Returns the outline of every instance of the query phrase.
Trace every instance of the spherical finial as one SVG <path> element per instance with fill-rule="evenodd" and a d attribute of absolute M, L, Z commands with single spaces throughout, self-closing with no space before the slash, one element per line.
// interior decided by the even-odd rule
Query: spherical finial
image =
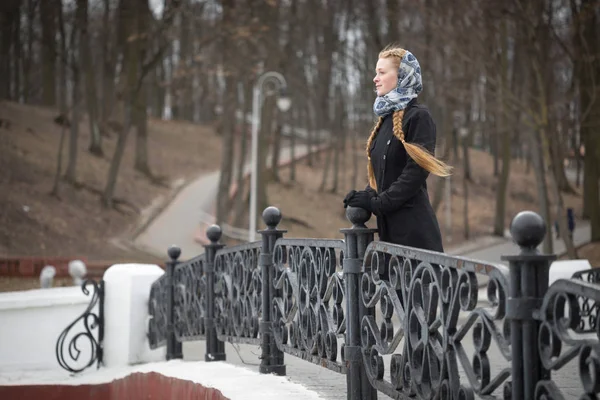
<path fill-rule="evenodd" d="M 83 282 L 83 278 L 87 275 L 87 269 L 85 263 L 80 260 L 73 260 L 68 263 L 68 273 L 73 279 L 75 285 L 78 286 Z"/>
<path fill-rule="evenodd" d="M 48 288 L 52 287 L 53 281 L 54 276 L 55 278 L 56 273 L 56 269 L 55 267 L 50 265 L 46 265 L 41 271 L 40 276 L 40 284 L 41 288 Z"/>
<path fill-rule="evenodd" d="M 530 249 L 535 249 L 541 244 L 544 239 L 546 232 L 546 224 L 543 218 L 537 213 L 530 211 L 524 211 L 517 214 L 513 219 L 511 223 L 510 230 L 511 234 L 515 241 L 521 248 Z"/>
<path fill-rule="evenodd" d="M 362 228 L 366 227 L 365 224 L 371 217 L 371 213 L 363 208 L 353 207 L 349 206 L 346 210 L 346 216 L 349 221 L 353 224 L 353 227 L 358 227 Z"/>
<path fill-rule="evenodd" d="M 173 261 L 177 261 L 181 254 L 181 250 L 178 246 L 174 245 L 171 245 L 168 250 L 168 254 L 169 258 Z"/>
<path fill-rule="evenodd" d="M 206 233 L 207 238 L 211 241 L 212 244 L 217 243 L 220 239 L 222 235 L 222 231 L 219 225 L 214 224 L 207 228 Z"/>
<path fill-rule="evenodd" d="M 279 224 L 282 218 L 281 211 L 275 207 L 271 206 L 266 208 L 263 212 L 262 217 L 264 222 L 269 229 L 275 229 Z"/>

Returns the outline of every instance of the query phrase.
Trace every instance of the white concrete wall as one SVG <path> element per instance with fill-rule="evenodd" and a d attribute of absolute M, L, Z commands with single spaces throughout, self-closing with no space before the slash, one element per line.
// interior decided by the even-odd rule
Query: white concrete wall
<path fill-rule="evenodd" d="M 158 265 L 148 264 L 117 264 L 110 267 L 105 273 L 103 278 L 105 282 L 105 311 L 104 362 L 107 367 L 130 365 L 139 363 L 165 360 L 166 355 L 165 346 L 155 350 L 150 349 L 147 337 L 148 305 L 150 291 L 152 283 L 165 273 Z"/>
<path fill-rule="evenodd" d="M 91 295 L 85 296 L 80 287 L 72 287 L 41 289 L 24 291 L 0 293 L 0 375 L 3 371 L 22 370 L 37 370 L 60 369 L 55 353 L 56 345 L 59 336 L 64 329 L 85 311 L 91 299 Z M 89 355 L 89 347 L 84 344 L 84 340 L 80 340 L 81 360 L 85 364 L 84 358 Z M 75 325 L 75 333 L 83 330 L 83 323 Z"/>

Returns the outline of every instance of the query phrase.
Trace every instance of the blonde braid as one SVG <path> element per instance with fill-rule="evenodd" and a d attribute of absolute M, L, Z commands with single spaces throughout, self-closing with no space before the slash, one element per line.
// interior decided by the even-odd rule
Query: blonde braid
<path fill-rule="evenodd" d="M 377 191 L 377 186 L 371 161 L 370 149 L 373 141 L 374 140 L 383 121 L 383 117 L 379 117 L 367 141 L 366 148 L 366 152 L 368 160 L 368 166 L 367 164 L 368 174 L 369 186 Z"/>
<path fill-rule="evenodd" d="M 406 50 L 402 48 L 391 45 L 389 46 L 388 46 L 379 53 L 379 58 L 387 58 L 392 57 L 397 58 L 398 62 L 398 66 L 399 65 L 399 61 L 407 54 L 407 50 Z"/>
<path fill-rule="evenodd" d="M 405 143 L 405 137 L 404 133 L 402 129 L 402 125 L 404 113 L 404 110 L 398 110 L 393 113 L 393 133 L 396 138 L 404 145 Z"/>
<path fill-rule="evenodd" d="M 393 119 L 393 131 L 394 135 L 403 145 L 408 155 L 420 166 L 432 174 L 442 177 L 451 175 L 452 168 L 437 158 L 426 149 L 419 145 L 414 143 L 409 143 L 405 141 L 405 136 L 402 127 L 403 118 L 404 114 L 404 110 L 399 110 L 394 112 Z"/>

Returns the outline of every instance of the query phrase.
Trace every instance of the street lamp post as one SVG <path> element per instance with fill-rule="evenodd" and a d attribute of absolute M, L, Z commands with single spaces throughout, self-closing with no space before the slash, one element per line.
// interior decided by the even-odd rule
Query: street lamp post
<path fill-rule="evenodd" d="M 265 73 L 259 77 L 253 88 L 252 125 L 251 162 L 251 177 L 250 198 L 249 221 L 249 242 L 255 241 L 256 231 L 257 181 L 258 143 L 258 134 L 260 126 L 260 110 L 262 106 L 263 98 L 262 93 L 263 87 L 267 84 L 273 85 L 275 91 L 280 90 L 280 94 L 277 100 L 277 105 L 280 110 L 284 112 L 290 108 L 291 104 L 291 100 L 285 93 L 287 86 L 285 78 L 278 72 L 271 71 Z"/>

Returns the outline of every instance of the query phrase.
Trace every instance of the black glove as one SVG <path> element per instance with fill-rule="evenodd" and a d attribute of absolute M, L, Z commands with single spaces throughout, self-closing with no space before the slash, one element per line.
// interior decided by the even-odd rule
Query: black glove
<path fill-rule="evenodd" d="M 371 199 L 373 196 L 369 193 L 365 191 L 358 191 L 351 197 L 347 203 L 348 206 L 362 208 L 371 212 L 372 212 L 371 205 Z"/>
<path fill-rule="evenodd" d="M 354 190 L 349 191 L 347 195 L 345 197 L 343 201 L 344 205 L 344 209 L 345 208 L 348 206 L 348 202 L 354 195 L 357 191 L 353 189 Z"/>

